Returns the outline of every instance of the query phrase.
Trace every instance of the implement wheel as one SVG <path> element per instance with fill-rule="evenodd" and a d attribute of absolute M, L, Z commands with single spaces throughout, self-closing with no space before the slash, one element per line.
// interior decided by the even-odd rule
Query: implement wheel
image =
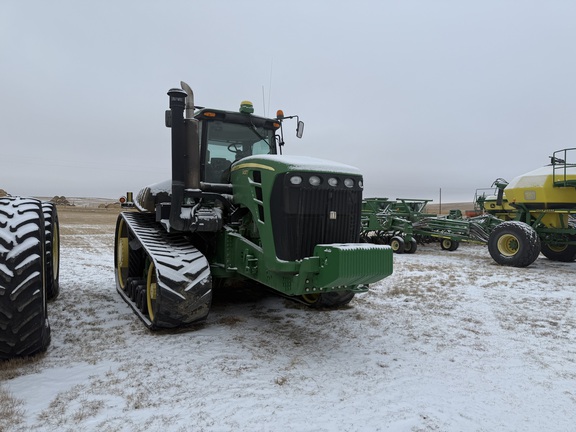
<path fill-rule="evenodd" d="M 442 250 L 450 251 L 454 251 L 458 249 L 459 246 L 459 242 L 455 240 L 449 239 L 441 239 L 440 244 Z"/>
<path fill-rule="evenodd" d="M 534 229 L 526 223 L 515 221 L 507 221 L 496 226 L 490 235 L 488 243 L 488 248 L 491 256 L 498 264 L 503 265 L 517 267 L 526 267 L 533 263 L 539 255 L 541 246 L 539 237 Z"/>
<path fill-rule="evenodd" d="M 312 294 L 302 295 L 301 299 L 309 306 L 316 309 L 328 309 L 335 308 L 346 305 L 352 300 L 355 295 L 355 293 L 347 291 L 342 292 L 333 292 L 317 294 Z"/>
<path fill-rule="evenodd" d="M 390 246 L 394 253 L 398 253 L 399 254 L 404 253 L 406 247 L 404 241 L 401 237 L 395 236 L 390 239 Z"/>
<path fill-rule="evenodd" d="M 541 247 L 541 251 L 544 256 L 550 260 L 554 261 L 567 262 L 572 262 L 576 260 L 576 245 L 570 245 L 564 244 L 560 245 L 542 244 Z"/>
<path fill-rule="evenodd" d="M 405 248 L 404 252 L 409 254 L 413 254 L 416 252 L 417 248 L 417 242 L 413 237 L 410 241 L 406 242 L 405 243 Z"/>

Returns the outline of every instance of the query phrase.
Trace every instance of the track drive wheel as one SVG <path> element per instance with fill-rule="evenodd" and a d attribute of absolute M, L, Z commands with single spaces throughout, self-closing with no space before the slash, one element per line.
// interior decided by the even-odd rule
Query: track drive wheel
<path fill-rule="evenodd" d="M 0 265 L 0 333 L 0 359 L 29 356 L 46 350 L 50 342 L 50 328 L 47 314 L 45 281 L 45 246 L 46 248 L 44 217 L 40 201 L 33 199 L 6 197 L 0 199 L 0 258 L 3 265 Z"/>
<path fill-rule="evenodd" d="M 399 236 L 395 236 L 390 239 L 390 247 L 392 248 L 393 252 L 399 254 L 404 253 L 406 247 L 405 244 L 404 240 L 400 237 Z"/>
<path fill-rule="evenodd" d="M 301 298 L 304 302 L 304 303 L 313 308 L 318 309 L 330 309 L 339 307 L 343 306 L 347 304 L 352 300 L 355 295 L 355 293 L 348 291 L 342 292 L 335 292 L 312 294 L 302 295 Z"/>
<path fill-rule="evenodd" d="M 53 300 L 57 298 L 60 292 L 59 281 L 60 242 L 59 241 L 59 223 L 56 206 L 52 203 L 46 202 L 42 202 L 42 208 L 44 216 L 45 227 L 46 259 L 45 263 L 46 267 L 46 286 L 47 300 Z"/>
<path fill-rule="evenodd" d="M 417 250 L 417 242 L 413 237 L 410 241 L 406 242 L 405 243 L 405 247 L 404 252 L 410 254 L 414 254 Z"/>
<path fill-rule="evenodd" d="M 540 240 L 536 232 L 532 227 L 525 223 L 516 221 L 506 221 L 496 226 L 489 236 L 488 247 L 491 256 L 498 264 L 503 265 L 517 267 L 526 267 L 533 263 L 539 255 L 541 248 Z"/>
<path fill-rule="evenodd" d="M 544 256 L 550 260 L 554 261 L 567 262 L 572 262 L 576 260 L 576 245 L 561 245 L 541 244 L 541 252 Z"/>
<path fill-rule="evenodd" d="M 451 251 L 455 251 L 459 246 L 459 242 L 455 240 L 443 238 L 442 240 L 441 238 L 440 245 L 442 250 Z"/>

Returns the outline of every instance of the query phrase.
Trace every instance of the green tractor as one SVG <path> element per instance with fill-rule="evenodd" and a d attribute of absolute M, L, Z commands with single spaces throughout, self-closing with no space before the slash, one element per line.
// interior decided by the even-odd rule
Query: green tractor
<path fill-rule="evenodd" d="M 300 301 L 314 308 L 335 308 L 349 303 L 356 293 L 367 291 L 368 285 L 392 274 L 392 252 L 389 246 L 359 243 L 363 182 L 362 174 L 354 167 L 313 158 L 282 155 L 283 138 L 282 121 L 297 118 L 297 136 L 302 137 L 303 123 L 295 116 L 285 116 L 279 110 L 275 119 L 255 116 L 250 102 L 242 102 L 239 112 L 195 107 L 192 90 L 183 82 L 181 88 L 169 90 L 170 109 L 166 113 L 166 126 L 171 127 L 172 179 L 146 187 L 137 194 L 134 204 L 137 211 L 121 212 L 117 221 L 115 237 L 115 274 L 117 290 L 149 329 L 184 326 L 204 321 L 209 313 L 214 289 L 224 285 L 235 286 L 247 281 L 265 286 L 284 296 Z"/>

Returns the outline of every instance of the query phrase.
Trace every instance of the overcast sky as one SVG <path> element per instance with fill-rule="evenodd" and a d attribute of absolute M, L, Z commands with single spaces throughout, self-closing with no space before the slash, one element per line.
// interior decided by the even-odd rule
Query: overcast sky
<path fill-rule="evenodd" d="M 273 116 L 277 109 L 300 116 L 306 125 L 303 139 L 295 139 L 295 123 L 285 123 L 285 153 L 318 157 L 354 165 L 364 173 L 365 196 L 439 199 L 440 188 L 443 202 L 471 201 L 476 188 L 489 187 L 498 176 L 508 179 L 546 164 L 552 151 L 576 145 L 576 1 L 489 0 L 301 1 L 276 2 L 268 1 L 51 1 L 3 0 L 0 4 L 0 188 L 17 195 L 114 198 L 170 177 L 170 132 L 164 125 L 164 112 L 168 106 L 167 90 L 186 80 L 194 90 L 197 105 L 236 110 L 243 99 L 253 101 L 257 114 Z"/>

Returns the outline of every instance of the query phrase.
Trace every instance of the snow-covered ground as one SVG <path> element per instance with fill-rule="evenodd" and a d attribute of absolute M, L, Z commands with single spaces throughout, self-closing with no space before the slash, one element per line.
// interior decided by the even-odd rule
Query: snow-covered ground
<path fill-rule="evenodd" d="M 499 267 L 491 259 L 485 246 L 463 245 L 454 252 L 441 251 L 437 245 L 420 246 L 415 255 L 394 255 L 394 274 L 355 298 L 347 309 L 316 312 L 267 292 L 247 290 L 215 301 L 207 323 L 196 330 L 149 332 L 116 293 L 113 274 L 113 225 L 76 225 L 61 229 L 61 297 L 49 305 L 53 338 L 48 353 L 32 360 L 1 365 L 0 395 L 5 406 L 0 422 L 0 430 L 95 431 L 423 431 L 575 431 L 576 420 L 576 263 L 556 263 L 541 257 L 527 269 Z"/>

